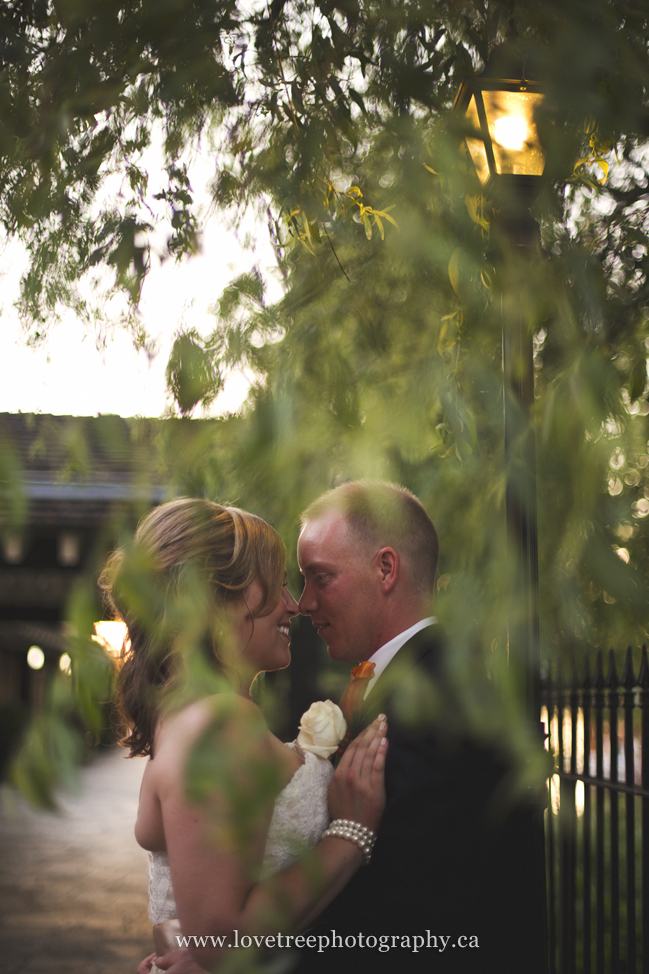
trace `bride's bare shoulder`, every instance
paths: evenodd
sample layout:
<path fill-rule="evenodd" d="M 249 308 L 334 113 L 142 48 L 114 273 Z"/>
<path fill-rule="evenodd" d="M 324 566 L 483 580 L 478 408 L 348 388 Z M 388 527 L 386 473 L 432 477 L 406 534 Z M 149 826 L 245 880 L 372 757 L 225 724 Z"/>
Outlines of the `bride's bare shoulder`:
<path fill-rule="evenodd" d="M 158 722 L 155 734 L 153 755 L 148 761 L 143 775 L 136 828 L 136 838 L 143 847 L 153 850 L 165 849 L 164 831 L 162 823 L 162 803 L 185 792 L 187 760 L 193 748 L 205 734 L 213 732 L 216 739 L 209 741 L 238 761 L 243 751 L 250 757 L 250 748 L 256 754 L 268 747 L 267 740 L 270 736 L 259 709 L 250 701 L 230 693 L 223 693 L 196 701 L 182 708 L 167 712 Z M 257 735 L 253 728 L 262 728 Z"/>
<path fill-rule="evenodd" d="M 218 735 L 244 734 L 248 736 L 255 729 L 267 733 L 261 710 L 250 700 L 232 693 L 221 693 L 203 698 L 177 710 L 170 711 L 160 719 L 156 728 L 154 746 L 155 761 L 168 755 L 183 753 L 197 741 L 202 735 L 211 730 Z"/>

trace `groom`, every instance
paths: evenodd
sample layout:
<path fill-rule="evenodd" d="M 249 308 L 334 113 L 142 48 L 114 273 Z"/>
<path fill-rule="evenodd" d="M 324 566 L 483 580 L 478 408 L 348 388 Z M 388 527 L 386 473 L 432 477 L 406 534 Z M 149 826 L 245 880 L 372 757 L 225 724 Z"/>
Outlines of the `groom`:
<path fill-rule="evenodd" d="M 359 705 L 351 727 L 354 734 L 382 711 L 387 714 L 389 746 L 386 769 L 387 804 L 370 866 L 359 871 L 322 917 L 315 932 L 332 944 L 322 951 L 304 949 L 297 969 L 300 974 L 336 969 L 337 974 L 403 970 L 492 974 L 542 974 L 545 948 L 542 889 L 533 880 L 543 866 L 537 824 L 530 809 L 503 802 L 508 768 L 506 759 L 468 735 L 447 676 L 450 651 L 431 611 L 439 546 L 434 524 L 417 498 L 402 486 L 373 481 L 347 483 L 320 497 L 303 514 L 297 557 L 305 582 L 299 606 L 325 640 L 332 660 L 351 664 L 369 660 L 360 677 L 366 682 L 354 691 Z"/>

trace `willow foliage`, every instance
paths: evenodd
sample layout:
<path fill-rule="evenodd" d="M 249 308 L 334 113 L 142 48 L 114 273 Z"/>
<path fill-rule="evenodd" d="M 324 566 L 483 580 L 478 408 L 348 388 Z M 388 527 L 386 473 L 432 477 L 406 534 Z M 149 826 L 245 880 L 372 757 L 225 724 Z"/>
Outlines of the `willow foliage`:
<path fill-rule="evenodd" d="M 543 657 L 613 642 L 638 644 L 647 636 L 649 473 L 647 414 L 649 101 L 648 8 L 642 0 L 486 0 L 482 3 L 397 0 L 282 0 L 253 4 L 207 0 L 66 0 L 12 2 L 0 11 L 4 47 L 0 75 L 0 221 L 26 240 L 33 259 L 23 287 L 23 312 L 39 334 L 60 302 L 71 302 L 90 317 L 94 304 L 75 283 L 94 268 L 112 268 L 115 287 L 127 290 L 136 325 L 139 292 L 150 263 L 151 233 L 165 226 L 167 255 L 190 255 L 200 244 L 200 218 L 187 172 L 187 149 L 211 139 L 214 162 L 213 196 L 216 208 L 267 213 L 285 286 L 283 299 L 269 305 L 264 281 L 256 267 L 227 288 L 216 305 L 212 336 L 184 335 L 169 364 L 169 383 L 183 418 L 212 398 L 229 370 L 243 364 L 257 376 L 242 414 L 208 422 L 181 418 L 163 423 L 158 434 L 161 471 L 178 489 L 234 501 L 274 520 L 292 547 L 298 513 L 316 494 L 344 478 L 372 475 L 403 481 L 423 499 L 439 529 L 442 551 L 438 606 L 457 648 L 458 673 L 474 674 L 478 649 L 493 681 L 506 681 L 506 622 L 517 611 L 511 600 L 514 563 L 504 537 L 504 496 L 507 473 L 503 442 L 502 316 L 516 301 L 534 338 L 541 595 L 541 636 Z M 482 69 L 494 47 L 506 42 L 547 94 L 540 124 L 547 153 L 545 189 L 534 205 L 544 251 L 531 261 L 496 235 L 497 217 L 461 151 L 461 127 L 450 114 L 459 81 Z M 143 154 L 158 131 L 163 131 L 165 186 L 151 203 Z M 120 194 L 104 192 L 118 174 Z"/>

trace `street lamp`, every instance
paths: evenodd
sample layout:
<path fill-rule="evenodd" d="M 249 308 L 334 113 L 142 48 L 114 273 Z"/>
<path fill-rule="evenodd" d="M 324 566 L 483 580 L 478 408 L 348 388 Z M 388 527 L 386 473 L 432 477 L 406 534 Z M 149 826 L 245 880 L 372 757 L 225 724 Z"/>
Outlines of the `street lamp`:
<path fill-rule="evenodd" d="M 503 242 L 531 258 L 540 255 L 540 233 L 529 209 L 540 191 L 545 160 L 537 123 L 544 98 L 537 84 L 526 78 L 520 61 L 512 64 L 511 49 L 496 50 L 484 75 L 464 81 L 455 100 L 454 111 L 461 118 L 467 151 L 483 187 L 483 192 L 493 205 L 497 245 L 492 248 L 497 262 Z M 516 618 L 508 621 L 508 659 L 523 677 L 527 711 L 534 727 L 540 728 L 540 655 L 538 589 L 538 554 L 535 439 L 531 415 L 534 399 L 533 336 L 523 313 L 528 272 L 519 266 L 517 284 L 501 297 L 503 348 L 505 449 L 506 463 L 506 518 L 508 539 L 516 554 Z M 537 898 L 537 913 L 546 927 L 545 868 L 543 816 L 533 802 L 530 811 L 536 853 L 530 865 L 530 884 Z M 543 937 L 543 966 L 547 970 L 547 935 Z"/>
<path fill-rule="evenodd" d="M 467 150 L 486 193 L 500 206 L 510 211 L 514 206 L 528 208 L 538 194 L 545 163 L 545 157 L 538 129 L 537 115 L 545 96 L 534 81 L 478 76 L 463 82 L 458 92 L 453 110 L 458 115 L 464 115 L 469 129 L 465 136 Z"/>
<path fill-rule="evenodd" d="M 454 113 L 463 119 L 466 147 L 486 195 L 494 205 L 496 228 L 511 245 L 530 254 L 538 252 L 540 242 L 538 225 L 528 210 L 540 191 L 545 157 L 539 134 L 537 118 L 545 97 L 537 84 L 525 78 L 516 78 L 511 70 L 503 77 L 494 77 L 489 74 L 469 79 L 462 83 L 454 104 Z M 540 658 L 538 604 L 538 553 L 536 511 L 536 467 L 534 430 L 530 420 L 530 411 L 534 401 L 534 380 L 532 335 L 522 314 L 524 277 L 506 305 L 502 304 L 505 440 L 507 469 L 506 514 L 508 535 L 518 557 L 518 593 L 522 609 L 520 626 L 510 627 L 509 643 L 513 653 L 518 653 L 523 667 L 530 716 L 537 722 L 540 714 Z"/>

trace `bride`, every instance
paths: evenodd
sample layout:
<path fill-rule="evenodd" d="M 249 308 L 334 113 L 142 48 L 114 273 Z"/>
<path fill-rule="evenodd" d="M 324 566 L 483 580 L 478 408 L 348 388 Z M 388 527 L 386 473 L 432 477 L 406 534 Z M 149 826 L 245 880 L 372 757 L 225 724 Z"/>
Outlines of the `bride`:
<path fill-rule="evenodd" d="M 385 802 L 383 779 L 386 751 L 385 720 L 381 717 L 348 746 L 336 770 L 317 748 L 303 750 L 297 742 L 285 746 L 268 731 L 260 711 L 250 699 L 250 687 L 257 673 L 289 666 L 289 621 L 299 610 L 285 583 L 286 550 L 277 532 L 253 514 L 200 499 L 182 498 L 158 507 L 141 522 L 131 546 L 115 551 L 102 574 L 101 585 L 115 614 L 125 621 L 129 635 L 120 672 L 117 701 L 127 731 L 121 742 L 135 755 L 149 756 L 142 782 L 135 834 L 139 844 L 149 852 L 149 897 L 157 954 L 167 954 L 157 969 L 153 954 L 137 970 L 168 970 L 173 974 L 214 968 L 227 949 L 255 936 L 271 946 L 279 934 L 306 930 L 368 858 Z M 181 934 L 199 939 L 180 954 L 174 934 Z"/>

